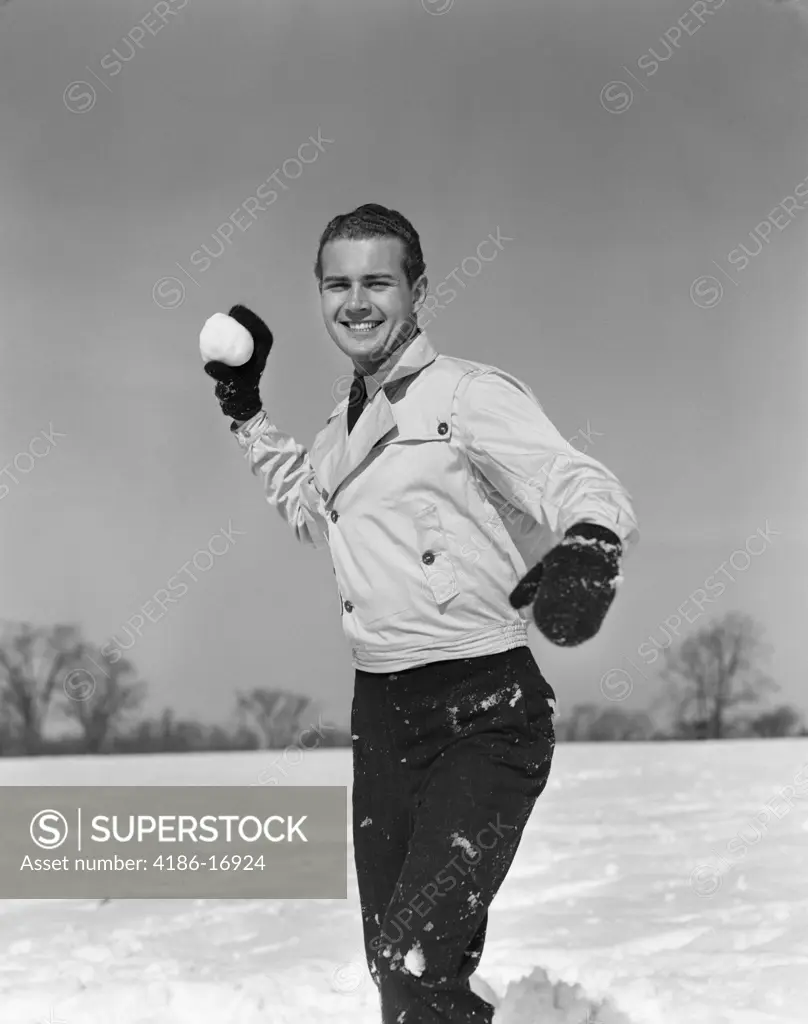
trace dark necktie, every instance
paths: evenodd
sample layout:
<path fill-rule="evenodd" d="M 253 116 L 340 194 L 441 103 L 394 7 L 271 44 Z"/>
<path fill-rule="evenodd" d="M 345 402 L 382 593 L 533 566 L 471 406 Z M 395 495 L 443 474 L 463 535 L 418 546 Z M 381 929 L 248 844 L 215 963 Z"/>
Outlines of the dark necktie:
<path fill-rule="evenodd" d="M 367 391 L 364 377 L 355 375 L 350 389 L 348 409 L 347 427 L 348 435 L 352 431 L 364 407 L 367 397 Z"/>

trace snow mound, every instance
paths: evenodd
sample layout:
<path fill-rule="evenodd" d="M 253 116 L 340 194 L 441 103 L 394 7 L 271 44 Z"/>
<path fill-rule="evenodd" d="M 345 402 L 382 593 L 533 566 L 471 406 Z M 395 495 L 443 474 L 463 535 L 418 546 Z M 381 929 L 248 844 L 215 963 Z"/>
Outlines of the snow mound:
<path fill-rule="evenodd" d="M 473 976 L 471 984 L 472 990 L 495 1006 L 494 1024 L 591 1024 L 638 1024 L 621 1012 L 608 1000 L 595 1000 L 588 998 L 580 984 L 570 985 L 560 981 L 553 983 L 544 969 L 537 966 L 529 975 L 509 985 L 503 998 L 499 998 L 484 979 Z"/>

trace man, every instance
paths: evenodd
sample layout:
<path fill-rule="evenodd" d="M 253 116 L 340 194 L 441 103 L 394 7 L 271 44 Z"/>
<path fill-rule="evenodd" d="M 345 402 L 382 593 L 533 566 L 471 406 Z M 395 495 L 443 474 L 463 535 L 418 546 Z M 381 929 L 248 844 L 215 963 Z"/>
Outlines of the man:
<path fill-rule="evenodd" d="M 491 1024 L 493 1009 L 468 984 L 483 949 L 489 905 L 508 871 L 535 801 L 547 783 L 554 746 L 554 691 L 544 679 L 528 647 L 526 607 L 545 636 L 558 645 L 575 645 L 595 635 L 614 597 L 622 551 L 637 538 L 629 495 L 602 464 L 574 450 L 551 424 L 528 387 L 495 367 L 437 354 L 416 320 L 429 288 L 418 233 L 400 213 L 371 203 L 332 220 L 321 237 L 315 268 L 327 334 L 354 364 L 353 386 L 307 451 L 271 423 L 260 402 L 259 380 L 272 344 L 272 333 L 254 313 L 238 305 L 229 314 L 251 332 L 255 351 L 243 367 L 210 362 L 204 369 L 217 380 L 216 395 L 266 494 L 302 543 L 331 549 L 345 633 L 352 645 L 355 685 L 351 716 L 354 760 L 353 834 L 367 961 L 380 993 L 383 1024 Z"/>

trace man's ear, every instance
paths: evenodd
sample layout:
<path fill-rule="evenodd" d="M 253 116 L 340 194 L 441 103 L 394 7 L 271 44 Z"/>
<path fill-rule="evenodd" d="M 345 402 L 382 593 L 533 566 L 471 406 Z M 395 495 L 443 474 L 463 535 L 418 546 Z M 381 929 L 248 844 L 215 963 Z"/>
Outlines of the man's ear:
<path fill-rule="evenodd" d="M 414 283 L 412 288 L 413 298 L 413 312 L 418 313 L 423 305 L 428 293 L 428 280 L 426 275 L 422 274 Z"/>

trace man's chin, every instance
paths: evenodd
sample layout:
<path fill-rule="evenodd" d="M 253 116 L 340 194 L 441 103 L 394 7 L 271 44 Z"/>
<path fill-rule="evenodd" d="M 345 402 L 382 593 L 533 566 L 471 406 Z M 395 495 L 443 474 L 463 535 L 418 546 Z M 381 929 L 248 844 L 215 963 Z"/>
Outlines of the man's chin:
<path fill-rule="evenodd" d="M 350 347 L 350 354 L 352 358 L 365 364 L 378 366 L 388 359 L 402 344 L 396 332 L 392 333 L 383 339 L 369 339 L 364 344 L 362 339 L 352 339 Z"/>
<path fill-rule="evenodd" d="M 353 337 L 339 326 L 329 329 L 332 338 L 343 353 L 351 359 L 355 365 L 367 373 L 372 373 L 392 357 L 399 348 L 403 347 L 412 337 L 412 333 L 401 324 L 388 332 L 384 338 L 369 338 L 365 340 Z"/>

